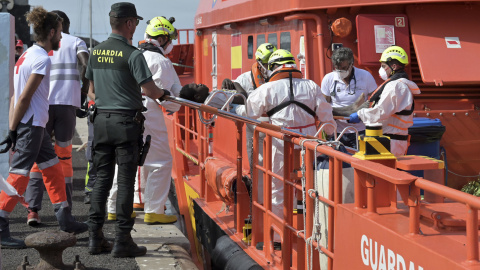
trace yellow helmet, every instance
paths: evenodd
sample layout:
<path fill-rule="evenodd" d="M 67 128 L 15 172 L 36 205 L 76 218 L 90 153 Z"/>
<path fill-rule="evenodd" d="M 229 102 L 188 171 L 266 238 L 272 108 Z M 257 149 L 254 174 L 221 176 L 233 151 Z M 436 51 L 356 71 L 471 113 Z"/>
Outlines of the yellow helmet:
<path fill-rule="evenodd" d="M 405 65 L 408 65 L 408 56 L 405 50 L 402 48 L 398 46 L 391 46 L 384 50 L 384 51 L 381 56 L 380 61 L 381 62 L 388 62 L 395 59 L 396 60 Z"/>
<path fill-rule="evenodd" d="M 171 40 L 173 40 L 177 39 L 177 30 L 173 27 L 172 23 L 176 21 L 175 20 L 172 16 L 168 21 L 165 17 L 155 17 L 147 22 L 147 26 L 146 31 L 147 34 L 152 37 L 156 37 L 160 35 L 167 35 L 169 36 Z"/>
<path fill-rule="evenodd" d="M 260 63 L 267 64 L 269 59 L 269 58 L 273 52 L 274 52 L 278 49 L 275 46 L 270 43 L 262 43 L 257 49 L 255 54 L 256 60 L 262 62 Z"/>
<path fill-rule="evenodd" d="M 276 64 L 281 65 L 290 63 L 292 64 L 296 64 L 295 59 L 292 54 L 288 51 L 283 49 L 279 49 L 274 52 L 271 55 L 268 61 L 268 70 L 272 70 L 273 65 Z"/>

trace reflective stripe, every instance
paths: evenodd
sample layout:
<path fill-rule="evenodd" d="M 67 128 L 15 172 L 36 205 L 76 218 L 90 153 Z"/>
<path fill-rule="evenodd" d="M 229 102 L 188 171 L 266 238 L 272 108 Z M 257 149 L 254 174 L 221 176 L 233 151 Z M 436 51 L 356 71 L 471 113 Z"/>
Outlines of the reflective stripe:
<path fill-rule="evenodd" d="M 75 63 L 59 63 L 55 64 L 52 64 L 51 66 L 51 70 L 62 69 L 77 69 L 77 64 Z"/>
<path fill-rule="evenodd" d="M 72 140 L 71 140 L 64 142 L 63 142 L 56 140 L 56 142 L 55 143 L 60 147 L 64 148 L 69 146 L 72 145 Z"/>
<path fill-rule="evenodd" d="M 80 78 L 78 74 L 58 74 L 54 75 L 51 75 L 50 78 L 51 81 L 56 80 L 80 80 Z"/>
<path fill-rule="evenodd" d="M 37 163 L 38 166 L 40 170 L 43 170 L 57 164 L 58 162 L 59 164 L 59 161 L 57 157 L 56 157 L 52 159 L 42 163 Z"/>
<path fill-rule="evenodd" d="M 3 210 L 0 210 L 0 217 L 7 219 L 9 218 L 10 214 L 11 213 Z"/>
<path fill-rule="evenodd" d="M 9 173 L 20 175 L 28 177 L 30 172 L 29 170 L 14 168 L 10 167 Z"/>
<path fill-rule="evenodd" d="M 61 208 L 64 208 L 69 207 L 68 201 L 63 201 L 63 202 L 52 204 L 55 206 L 60 205 Z"/>
<path fill-rule="evenodd" d="M 401 130 L 408 131 L 408 128 L 403 128 L 390 124 L 388 124 L 388 126 L 396 128 Z"/>
<path fill-rule="evenodd" d="M 36 172 L 30 171 L 30 178 L 42 179 L 42 177 L 43 177 L 41 172 Z"/>
<path fill-rule="evenodd" d="M 65 183 L 68 184 L 72 184 L 73 182 L 73 178 L 71 177 L 65 177 Z"/>
<path fill-rule="evenodd" d="M 402 119 L 398 116 L 396 115 L 392 115 L 393 117 L 399 120 L 404 123 L 409 124 L 413 124 L 413 121 L 407 121 Z"/>

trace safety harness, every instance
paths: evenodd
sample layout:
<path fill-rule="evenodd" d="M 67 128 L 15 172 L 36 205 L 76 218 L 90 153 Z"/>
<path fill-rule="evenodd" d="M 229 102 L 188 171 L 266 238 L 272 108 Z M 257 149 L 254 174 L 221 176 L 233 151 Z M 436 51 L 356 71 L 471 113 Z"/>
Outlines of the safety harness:
<path fill-rule="evenodd" d="M 313 110 L 301 102 L 295 101 L 294 96 L 293 87 L 293 83 L 292 78 L 303 78 L 301 71 L 291 67 L 283 67 L 273 73 L 267 81 L 269 82 L 276 81 L 282 79 L 289 78 L 290 87 L 289 88 L 289 100 L 285 101 L 268 111 L 267 114 L 270 117 L 281 110 L 290 105 L 293 104 L 298 106 L 311 115 L 315 118 L 317 114 Z"/>
<path fill-rule="evenodd" d="M 404 70 L 399 70 L 401 71 L 398 71 L 394 74 L 387 80 L 378 87 L 373 93 L 369 100 L 370 104 L 370 108 L 374 107 L 379 101 L 382 93 L 386 85 L 391 82 L 402 78 L 408 79 L 408 75 L 407 74 Z M 398 115 L 402 115 L 406 116 L 412 114 L 414 110 L 414 104 L 415 106 L 414 100 L 411 107 L 411 109 L 407 110 L 403 110 L 394 114 Z"/>

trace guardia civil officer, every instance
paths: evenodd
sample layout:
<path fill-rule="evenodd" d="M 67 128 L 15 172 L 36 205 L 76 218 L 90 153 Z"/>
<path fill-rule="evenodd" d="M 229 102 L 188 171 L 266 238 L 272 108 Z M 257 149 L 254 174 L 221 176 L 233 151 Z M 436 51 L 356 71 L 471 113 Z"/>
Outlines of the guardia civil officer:
<path fill-rule="evenodd" d="M 132 257 L 146 255 L 146 247 L 136 246 L 130 234 L 135 221 L 131 216 L 133 209 L 133 197 L 135 177 L 139 158 L 139 151 L 142 145 L 143 129 L 142 100 L 141 87 L 145 95 L 153 99 L 161 98 L 168 92 L 158 88 L 152 80 L 152 75 L 142 53 L 131 45 L 133 36 L 137 26 L 142 17 L 138 16 L 134 4 L 123 2 L 112 4 L 109 15 L 112 33 L 107 40 L 96 46 L 91 55 L 87 68 L 86 77 L 90 80 L 89 93 L 90 98 L 94 99 L 97 107 L 96 115 L 94 119 L 94 156 L 93 161 L 97 171 L 97 179 L 91 197 L 91 205 L 88 222 L 89 228 L 89 253 L 96 254 L 111 250 L 114 257 Z M 105 219 L 105 205 L 114 176 L 115 164 L 118 164 L 118 179 L 117 218 L 115 242 L 112 251 L 111 243 L 105 240 L 102 230 Z"/>

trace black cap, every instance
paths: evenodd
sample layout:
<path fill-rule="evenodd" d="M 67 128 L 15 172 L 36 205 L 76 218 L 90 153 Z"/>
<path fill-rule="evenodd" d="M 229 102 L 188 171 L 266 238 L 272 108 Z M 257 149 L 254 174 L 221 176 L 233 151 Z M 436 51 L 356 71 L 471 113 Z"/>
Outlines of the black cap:
<path fill-rule="evenodd" d="M 131 17 L 135 17 L 139 19 L 139 20 L 143 20 L 143 17 L 138 16 L 136 10 L 135 5 L 131 3 L 125 2 L 120 2 L 118 3 L 114 3 L 111 7 L 111 11 L 109 12 L 109 16 L 112 17 L 118 18 Z"/>

